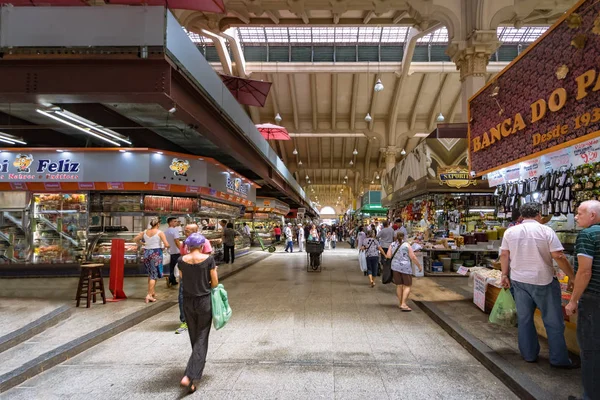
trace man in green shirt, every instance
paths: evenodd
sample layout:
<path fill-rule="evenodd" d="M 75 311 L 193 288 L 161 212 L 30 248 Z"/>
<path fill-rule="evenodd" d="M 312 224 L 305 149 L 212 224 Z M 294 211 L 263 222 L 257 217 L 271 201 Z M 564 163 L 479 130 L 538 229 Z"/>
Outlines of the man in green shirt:
<path fill-rule="evenodd" d="M 600 380 L 598 375 L 600 371 L 600 201 L 592 200 L 582 203 L 578 208 L 575 219 L 580 227 L 584 228 L 578 235 L 575 248 L 576 258 L 575 267 L 576 275 L 573 292 L 569 303 L 566 307 L 567 315 L 578 314 L 577 329 L 577 336 L 580 349 L 583 387 L 584 391 L 583 400 L 600 399 Z"/>

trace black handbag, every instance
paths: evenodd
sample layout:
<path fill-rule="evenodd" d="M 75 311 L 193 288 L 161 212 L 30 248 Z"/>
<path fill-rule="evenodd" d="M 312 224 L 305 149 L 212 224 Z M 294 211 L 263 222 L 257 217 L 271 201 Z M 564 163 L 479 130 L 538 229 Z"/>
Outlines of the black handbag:
<path fill-rule="evenodd" d="M 393 273 L 391 267 L 392 261 L 402 244 L 400 244 L 393 254 L 391 258 L 383 260 L 382 265 L 383 263 L 382 283 L 385 284 L 391 283 L 393 280 Z"/>

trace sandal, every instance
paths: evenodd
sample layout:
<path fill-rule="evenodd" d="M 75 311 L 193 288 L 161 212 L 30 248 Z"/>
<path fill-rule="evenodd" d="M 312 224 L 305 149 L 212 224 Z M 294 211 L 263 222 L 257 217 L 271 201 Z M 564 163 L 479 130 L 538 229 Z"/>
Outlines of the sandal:
<path fill-rule="evenodd" d="M 375 282 L 371 282 L 370 285 L 371 289 L 372 288 L 375 286 Z"/>
<path fill-rule="evenodd" d="M 413 310 L 407 306 L 408 307 L 404 307 L 398 306 L 399 307 L 401 311 L 406 312 L 410 312 Z"/>
<path fill-rule="evenodd" d="M 145 298 L 145 303 L 152 302 L 156 302 L 156 299 L 153 297 L 149 295 L 148 294 Z"/>

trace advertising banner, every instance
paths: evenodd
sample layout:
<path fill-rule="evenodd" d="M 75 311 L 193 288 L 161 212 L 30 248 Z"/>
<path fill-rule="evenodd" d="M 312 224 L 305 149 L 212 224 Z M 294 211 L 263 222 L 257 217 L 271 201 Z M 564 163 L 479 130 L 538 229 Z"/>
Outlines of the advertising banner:
<path fill-rule="evenodd" d="M 446 185 L 450 187 L 459 188 L 467 187 L 471 185 L 476 185 L 476 181 L 470 179 L 470 174 L 468 169 L 457 165 L 445 167 L 438 167 L 437 171 L 438 179 L 441 185 Z"/>
<path fill-rule="evenodd" d="M 586 0 L 566 14 L 535 43 L 529 47 L 514 61 L 469 101 L 469 149 L 470 169 L 481 175 L 566 147 L 592 139 L 600 134 L 600 67 L 597 60 L 600 56 L 600 1 Z"/>

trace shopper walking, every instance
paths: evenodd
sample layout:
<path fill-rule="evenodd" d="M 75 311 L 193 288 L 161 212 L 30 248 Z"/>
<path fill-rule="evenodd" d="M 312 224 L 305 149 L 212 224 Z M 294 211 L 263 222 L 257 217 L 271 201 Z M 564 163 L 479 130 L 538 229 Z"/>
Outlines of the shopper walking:
<path fill-rule="evenodd" d="M 138 234 L 133 240 L 140 246 L 143 239 L 144 245 L 144 251 L 143 260 L 146 271 L 148 275 L 148 290 L 145 299 L 145 303 L 156 301 L 155 292 L 156 281 L 163 277 L 163 253 L 162 246 L 168 250 L 169 244 L 166 239 L 165 234 L 159 229 L 160 221 L 158 218 L 152 218 L 149 223 L 150 228 Z"/>
<path fill-rule="evenodd" d="M 387 258 L 392 260 L 391 266 L 393 277 L 393 281 L 396 286 L 396 292 L 399 303 L 399 308 L 405 312 L 409 312 L 413 310 L 408 306 L 407 301 L 409 297 L 412 285 L 412 268 L 411 261 L 415 263 L 420 271 L 422 271 L 422 267 L 411 246 L 406 240 L 405 234 L 399 231 L 396 235 L 395 240 L 390 246 L 387 253 Z"/>
<path fill-rule="evenodd" d="M 404 234 L 405 238 L 408 238 L 408 233 L 406 228 L 404 225 L 402 220 L 401 219 L 397 219 L 396 222 L 397 227 L 398 228 L 394 229 L 395 234 L 399 233 L 400 232 Z"/>
<path fill-rule="evenodd" d="M 235 260 L 235 237 L 241 235 L 233 229 L 233 223 L 227 223 L 227 224 L 223 232 L 224 259 L 224 263 L 227 264 L 230 262 L 233 264 Z"/>
<path fill-rule="evenodd" d="M 274 229 L 273 227 L 273 232 L 275 236 L 275 239 L 276 243 L 279 243 L 281 239 L 281 227 L 280 229 L 279 225 L 275 225 Z"/>
<path fill-rule="evenodd" d="M 581 365 L 582 369 L 583 395 L 583 400 L 593 400 L 600 399 L 600 338 L 599 334 L 600 320 L 600 201 L 593 200 L 584 202 L 578 207 L 575 219 L 577 223 L 583 230 L 579 232 L 576 242 L 575 251 L 577 255 L 575 266 L 576 274 L 573 291 L 570 302 L 566 307 L 567 315 L 578 314 L 577 323 L 577 337 L 580 349 Z"/>
<path fill-rule="evenodd" d="M 357 242 L 357 248 L 360 249 L 362 248 L 364 240 L 366 239 L 366 233 L 364 232 L 364 228 L 362 225 L 358 227 Z"/>
<path fill-rule="evenodd" d="M 369 237 L 364 240 L 362 245 L 361 250 L 366 252 L 367 273 L 369 278 L 371 288 L 375 286 L 374 277 L 376 277 L 378 273 L 379 267 L 379 254 L 382 254 L 385 258 L 385 254 L 379 242 L 376 238 L 376 234 L 375 231 L 369 232 Z"/>
<path fill-rule="evenodd" d="M 203 247 L 207 240 L 204 236 L 198 233 L 193 233 L 184 242 L 191 252 L 182 257 L 179 263 L 180 274 L 186 281 L 184 292 L 184 311 L 192 347 L 192 353 L 189 359 L 184 376 L 180 383 L 192 392 L 196 390 L 196 382 L 200 380 L 204 369 L 208 346 L 208 342 L 212 319 L 211 288 L 215 288 L 218 284 L 218 275 L 214 258 L 210 255 L 203 254 Z"/>
<path fill-rule="evenodd" d="M 381 246 L 387 255 L 388 250 L 390 246 L 394 241 L 394 231 L 389 225 L 387 220 L 383 222 L 383 228 L 378 232 L 376 237 L 380 242 Z"/>
<path fill-rule="evenodd" d="M 304 252 L 305 239 L 304 230 L 301 224 L 298 224 L 298 238 L 299 250 L 300 252 Z"/>
<path fill-rule="evenodd" d="M 551 366 L 562 368 L 572 368 L 577 367 L 569 358 L 564 335 L 565 326 L 561 304 L 561 294 L 559 282 L 554 276 L 553 259 L 572 282 L 574 275 L 573 269 L 563 252 L 563 247 L 552 229 L 539 223 L 540 213 L 540 203 L 527 203 L 519 209 L 524 222 L 510 228 L 505 232 L 500 249 L 501 250 L 502 286 L 506 288 L 513 287 L 518 319 L 518 341 L 520 352 L 526 362 L 536 362 L 540 349 L 538 336 L 534 323 L 534 313 L 537 307 L 541 310 L 543 322 L 547 333 Z"/>
<path fill-rule="evenodd" d="M 180 230 L 179 226 L 180 222 L 176 217 L 170 217 L 166 220 L 169 227 L 165 231 L 165 236 L 169 245 L 168 250 L 170 254 L 169 277 L 165 277 L 166 281 L 167 287 L 170 287 L 178 284 L 174 274 L 175 267 L 177 263 L 180 256 L 180 251 L 179 249 L 181 245 L 180 238 Z"/>
<path fill-rule="evenodd" d="M 288 252 L 288 248 L 290 253 L 293 253 L 293 237 L 291 225 L 289 222 L 285 229 L 284 233 L 286 241 L 286 244 L 285 251 Z"/>
<path fill-rule="evenodd" d="M 331 236 L 331 245 L 334 250 L 336 248 L 336 244 L 338 240 L 337 235 L 338 234 L 334 231 Z"/>

